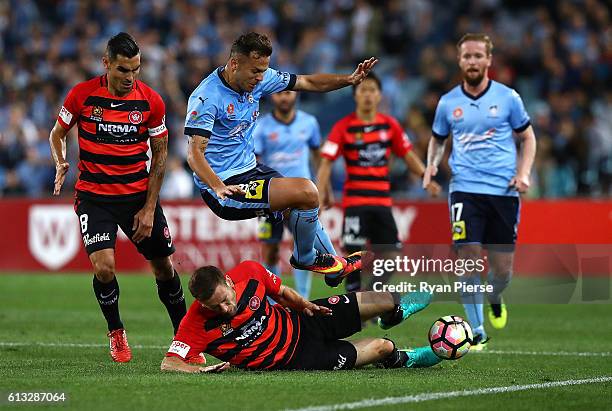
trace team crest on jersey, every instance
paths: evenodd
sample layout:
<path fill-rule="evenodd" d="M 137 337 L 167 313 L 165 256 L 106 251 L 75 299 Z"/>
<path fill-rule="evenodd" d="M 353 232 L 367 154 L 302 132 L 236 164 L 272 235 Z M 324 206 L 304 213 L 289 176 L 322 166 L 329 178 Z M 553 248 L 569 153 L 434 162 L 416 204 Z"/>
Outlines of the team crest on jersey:
<path fill-rule="evenodd" d="M 498 111 L 498 107 L 497 105 L 493 105 L 489 107 L 489 117 L 497 117 Z"/>
<path fill-rule="evenodd" d="M 454 109 L 453 113 L 453 117 L 456 119 L 460 119 L 463 115 L 463 110 L 459 107 L 458 107 Z"/>
<path fill-rule="evenodd" d="M 92 111 L 90 118 L 95 120 L 102 121 L 103 113 L 103 108 L 99 106 L 93 106 Z"/>
<path fill-rule="evenodd" d="M 248 304 L 250 310 L 255 311 L 260 307 L 261 303 L 261 301 L 259 297 L 258 296 L 255 296 L 251 297 Z"/>
<path fill-rule="evenodd" d="M 221 324 L 220 329 L 222 333 L 222 336 L 226 336 L 232 332 L 233 332 L 233 328 L 232 328 L 230 323 L 228 322 Z"/>
<path fill-rule="evenodd" d="M 269 139 L 272 141 L 276 141 L 278 139 L 279 135 L 277 132 L 273 132 L 269 134 Z"/>
<path fill-rule="evenodd" d="M 233 115 L 235 111 L 234 106 L 231 102 L 227 107 L 226 110 L 228 115 Z"/>
<path fill-rule="evenodd" d="M 335 295 L 328 298 L 328 302 L 333 305 L 337 304 L 340 300 L 340 297 L 336 295 Z"/>
<path fill-rule="evenodd" d="M 142 122 L 143 118 L 143 116 L 141 112 L 139 111 L 131 111 L 128 116 L 129 121 L 133 124 L 139 124 Z"/>

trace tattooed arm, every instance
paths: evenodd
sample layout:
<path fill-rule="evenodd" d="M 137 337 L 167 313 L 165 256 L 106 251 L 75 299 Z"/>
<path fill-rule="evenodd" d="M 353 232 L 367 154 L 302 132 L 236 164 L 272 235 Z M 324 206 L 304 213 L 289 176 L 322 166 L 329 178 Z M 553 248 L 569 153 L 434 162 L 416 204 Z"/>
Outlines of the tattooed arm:
<path fill-rule="evenodd" d="M 152 155 L 151 163 L 150 167 L 146 201 L 144 206 L 134 217 L 133 229 L 135 232 L 132 238 L 134 242 L 138 243 L 151 235 L 154 218 L 154 214 L 161 187 L 164 177 L 166 167 L 168 136 L 150 139 Z"/>
<path fill-rule="evenodd" d="M 209 141 L 209 137 L 197 135 L 191 135 L 189 138 L 189 143 L 187 157 L 188 164 L 193 171 L 200 179 L 205 184 L 215 191 L 218 197 L 225 199 L 226 197 L 236 193 L 244 193 L 238 185 L 234 185 L 226 186 L 216 174 L 206 159 L 204 154 Z"/>

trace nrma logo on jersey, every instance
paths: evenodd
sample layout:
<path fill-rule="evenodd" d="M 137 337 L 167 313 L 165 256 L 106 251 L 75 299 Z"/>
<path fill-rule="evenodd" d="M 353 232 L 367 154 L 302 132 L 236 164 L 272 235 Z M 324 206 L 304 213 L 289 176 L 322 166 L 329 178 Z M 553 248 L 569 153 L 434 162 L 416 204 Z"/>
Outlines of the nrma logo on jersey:
<path fill-rule="evenodd" d="M 138 126 L 131 124 L 114 124 L 98 123 L 98 132 L 108 133 L 109 134 L 116 137 L 122 137 L 128 134 L 133 133 L 138 133 Z"/>
<path fill-rule="evenodd" d="M 79 231 L 79 224 L 73 209 L 70 205 L 34 205 L 29 209 L 28 234 L 28 244 L 31 255 L 41 264 L 51 270 L 59 269 L 73 259 L 78 253 L 81 239 Z"/>

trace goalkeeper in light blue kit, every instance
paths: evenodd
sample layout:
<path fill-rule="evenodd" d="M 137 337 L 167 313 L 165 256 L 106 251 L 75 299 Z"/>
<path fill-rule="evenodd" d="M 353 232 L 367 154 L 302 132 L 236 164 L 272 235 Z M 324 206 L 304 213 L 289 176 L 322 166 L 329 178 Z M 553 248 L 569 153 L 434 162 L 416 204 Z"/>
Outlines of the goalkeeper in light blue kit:
<path fill-rule="evenodd" d="M 443 156 L 446 139 L 452 133 L 453 146 L 449 164 L 452 172 L 449 201 L 453 241 L 460 259 L 474 259 L 481 258 L 482 247 L 488 248 L 488 283 L 493 286 L 493 292 L 486 295 L 490 304 L 489 319 L 494 328 L 505 328 L 508 314 L 501 295 L 511 279 L 520 205 L 519 194 L 527 191 L 536 149 L 536 139 L 529 118 L 518 92 L 504 85 L 488 78 L 488 69 L 491 65 L 493 44 L 485 34 L 465 34 L 458 43 L 458 62 L 463 78 L 463 82 L 441 97 L 437 107 L 427 157 L 428 163 L 423 181 L 424 187 L 429 184 Z M 474 343 L 471 349 L 484 350 L 489 339 L 484 328 L 483 293 L 462 292 L 461 297 L 468 320 L 474 331 Z M 480 285 L 480 272 L 466 273 L 463 279 L 467 284 Z M 513 131 L 520 144 L 520 155 L 517 151 Z"/>
<path fill-rule="evenodd" d="M 259 161 L 277 171 L 285 177 L 300 177 L 312 180 L 310 161 L 318 162 L 319 158 L 318 152 L 321 141 L 319 124 L 315 117 L 303 111 L 296 109 L 297 92 L 287 90 L 270 95 L 274 107 L 272 112 L 261 117 L 258 121 L 253 134 L 256 155 Z M 283 236 L 284 224 L 268 216 L 260 218 L 258 238 L 263 242 L 262 249 L 264 264 L 268 270 L 280 276 L 279 261 L 279 246 Z M 294 269 L 295 288 L 302 297 L 308 300 L 311 287 L 311 274 L 308 270 Z M 332 253 L 332 249 L 325 252 Z"/>

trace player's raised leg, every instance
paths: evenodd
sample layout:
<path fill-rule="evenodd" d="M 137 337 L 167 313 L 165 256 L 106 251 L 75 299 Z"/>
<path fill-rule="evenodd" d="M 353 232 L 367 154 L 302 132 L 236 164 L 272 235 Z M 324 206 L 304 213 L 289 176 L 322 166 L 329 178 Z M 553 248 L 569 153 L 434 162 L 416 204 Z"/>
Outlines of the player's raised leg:
<path fill-rule="evenodd" d="M 380 316 L 382 322 L 379 323 L 383 329 L 388 329 L 402 322 L 412 315 L 422 310 L 428 306 L 431 300 L 431 294 L 422 292 L 414 292 L 401 295 L 397 293 L 366 291 L 356 293 L 359 310 L 360 318 L 362 322 Z"/>
<path fill-rule="evenodd" d="M 294 238 L 294 251 L 290 262 L 294 268 L 316 272 L 328 275 L 346 275 L 361 268 L 361 256 L 357 254 L 344 258 L 336 256 L 334 248 L 329 237 L 321 225 L 318 216 L 319 199 L 317 188 L 310 180 L 303 178 L 275 178 L 270 181 L 269 199 L 271 210 L 276 211 L 290 209 L 289 218 L 289 226 Z"/>
<path fill-rule="evenodd" d="M 119 362 L 126 362 L 130 361 L 132 356 L 123 323 L 120 318 L 119 307 L 119 301 L 120 289 L 115 274 L 115 266 L 114 249 L 109 248 L 92 252 L 89 256 L 91 262 L 94 270 L 93 285 L 93 290 L 102 312 L 107 322 L 109 332 L 108 336 L 110 340 L 110 354 L 114 361 Z"/>

